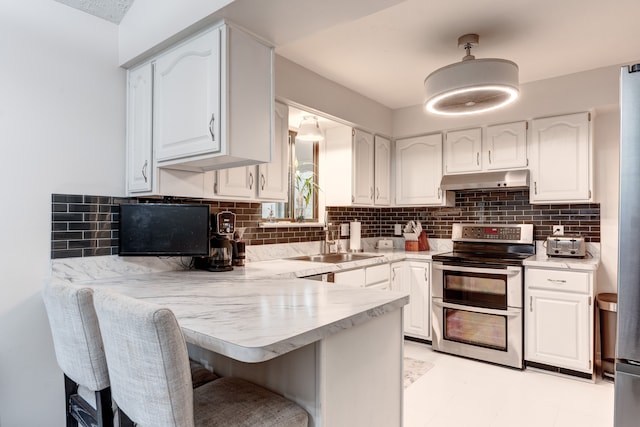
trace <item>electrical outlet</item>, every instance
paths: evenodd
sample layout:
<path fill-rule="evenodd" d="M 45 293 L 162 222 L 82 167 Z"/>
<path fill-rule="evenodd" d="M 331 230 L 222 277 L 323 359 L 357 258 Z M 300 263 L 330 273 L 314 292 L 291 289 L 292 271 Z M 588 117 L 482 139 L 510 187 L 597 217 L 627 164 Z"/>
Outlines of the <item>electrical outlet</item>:
<path fill-rule="evenodd" d="M 342 223 L 340 226 L 340 236 L 342 237 L 349 236 L 349 223 Z"/>
<path fill-rule="evenodd" d="M 564 235 L 564 226 L 562 225 L 554 225 L 552 234 L 555 235 Z"/>

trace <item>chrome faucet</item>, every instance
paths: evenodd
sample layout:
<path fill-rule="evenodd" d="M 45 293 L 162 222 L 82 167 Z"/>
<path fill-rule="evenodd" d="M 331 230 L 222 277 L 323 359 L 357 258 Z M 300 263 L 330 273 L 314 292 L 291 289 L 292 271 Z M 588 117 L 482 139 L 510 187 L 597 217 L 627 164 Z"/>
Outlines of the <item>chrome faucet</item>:
<path fill-rule="evenodd" d="M 323 253 L 327 254 L 332 253 L 338 253 L 340 250 L 340 242 L 334 238 L 334 232 L 329 230 L 328 226 L 324 229 L 325 234 L 325 238 L 323 244 Z M 335 246 L 335 250 L 331 249 Z M 332 224 L 327 224 L 330 225 Z"/>

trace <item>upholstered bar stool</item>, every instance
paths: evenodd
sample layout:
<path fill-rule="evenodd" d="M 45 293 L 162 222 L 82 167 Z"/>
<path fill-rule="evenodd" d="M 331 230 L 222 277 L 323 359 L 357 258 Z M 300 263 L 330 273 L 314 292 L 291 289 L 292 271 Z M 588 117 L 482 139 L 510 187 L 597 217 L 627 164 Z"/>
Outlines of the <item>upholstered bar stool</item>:
<path fill-rule="evenodd" d="M 79 425 L 105 427 L 114 426 L 109 376 L 98 323 L 93 304 L 93 293 L 91 289 L 62 284 L 49 284 L 43 291 L 43 297 L 51 329 L 57 362 L 64 374 L 65 388 L 66 427 L 74 427 Z"/>
<path fill-rule="evenodd" d="M 308 414 L 296 404 L 268 390 L 238 378 L 225 377 L 192 390 L 186 343 L 174 314 L 168 309 L 106 290 L 95 289 L 94 303 L 99 321 L 108 365 L 113 397 L 120 411 L 124 412 L 132 422 L 141 427 L 240 426 L 286 427 L 308 425 Z"/>

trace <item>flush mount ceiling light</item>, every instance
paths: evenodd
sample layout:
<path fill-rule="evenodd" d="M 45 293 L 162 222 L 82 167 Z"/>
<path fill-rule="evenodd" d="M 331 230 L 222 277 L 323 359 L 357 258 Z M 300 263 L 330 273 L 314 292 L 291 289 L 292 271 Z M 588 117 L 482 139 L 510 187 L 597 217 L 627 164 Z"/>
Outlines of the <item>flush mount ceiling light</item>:
<path fill-rule="evenodd" d="M 443 115 L 457 115 L 476 114 L 500 108 L 507 105 L 516 100 L 519 94 L 518 81 L 518 66 L 514 62 L 501 59 L 476 59 L 470 52 L 472 47 L 478 44 L 479 38 L 478 34 L 466 34 L 458 38 L 458 47 L 462 46 L 467 51 L 461 62 L 449 65 L 432 72 L 424 81 L 426 95 L 425 108 L 431 113 Z"/>
<path fill-rule="evenodd" d="M 297 140 L 306 141 L 321 141 L 325 139 L 319 126 L 317 117 L 313 116 L 304 116 L 304 117 L 299 126 L 298 131 L 296 138 Z"/>

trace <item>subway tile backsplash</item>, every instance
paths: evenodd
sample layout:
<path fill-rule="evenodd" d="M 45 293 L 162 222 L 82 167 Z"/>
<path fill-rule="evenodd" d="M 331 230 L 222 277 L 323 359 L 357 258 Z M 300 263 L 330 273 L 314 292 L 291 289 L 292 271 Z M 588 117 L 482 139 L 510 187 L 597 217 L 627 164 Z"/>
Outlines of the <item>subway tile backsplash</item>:
<path fill-rule="evenodd" d="M 593 204 L 530 205 L 528 190 L 472 190 L 468 191 L 456 191 L 456 207 L 409 207 L 379 208 L 357 207 L 327 207 L 327 222 L 333 223 L 331 230 L 338 230 L 339 224 L 358 220 L 362 223 L 361 232 L 363 238 L 387 236 L 392 236 L 394 224 L 404 224 L 410 220 L 420 220 L 429 237 L 447 239 L 451 237 L 451 224 L 458 222 L 481 223 L 534 223 L 536 240 L 542 240 L 551 234 L 553 224 L 564 224 L 566 233 L 578 233 L 584 235 L 588 242 L 600 242 L 600 205 Z M 101 196 L 52 194 L 51 258 L 62 258 L 112 255 L 118 253 L 118 205 L 122 203 L 159 202 L 159 199 L 131 198 Z M 322 229 L 317 227 L 259 228 L 261 220 L 261 203 L 206 201 L 198 199 L 185 199 L 171 198 L 172 203 L 202 203 L 210 205 L 212 213 L 227 210 L 236 213 L 237 227 L 247 227 L 243 240 L 249 245 L 304 242 L 321 240 L 325 237 Z"/>

